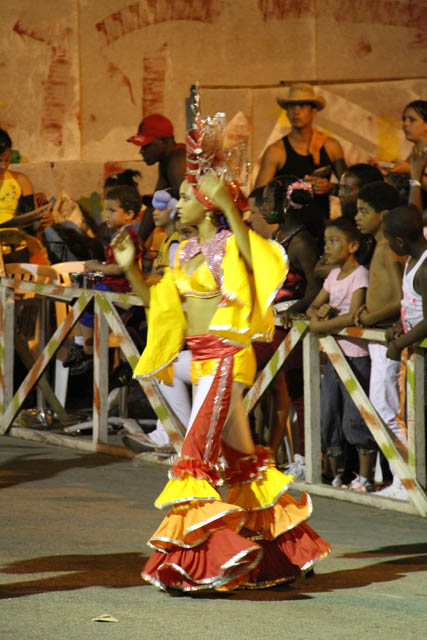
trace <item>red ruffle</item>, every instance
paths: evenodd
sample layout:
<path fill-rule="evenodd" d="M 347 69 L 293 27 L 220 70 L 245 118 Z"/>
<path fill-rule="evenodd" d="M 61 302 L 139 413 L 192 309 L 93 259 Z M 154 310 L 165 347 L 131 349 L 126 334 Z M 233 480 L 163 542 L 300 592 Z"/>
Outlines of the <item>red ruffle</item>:
<path fill-rule="evenodd" d="M 224 474 L 225 485 L 230 486 L 250 482 L 257 479 L 261 479 L 262 475 L 262 470 L 274 465 L 269 447 L 257 446 L 254 453 L 249 455 L 244 455 L 223 442 L 222 445 L 222 452 L 227 464 Z"/>
<path fill-rule="evenodd" d="M 197 459 L 189 457 L 175 457 L 173 463 L 171 470 L 169 474 L 170 478 L 174 478 L 178 479 L 187 475 L 191 476 L 197 479 L 203 478 L 205 479 L 215 486 L 222 484 L 222 480 L 216 468 Z"/>
<path fill-rule="evenodd" d="M 284 533 L 274 540 L 256 539 L 257 544 L 263 549 L 263 557 L 248 579 L 246 586 L 254 588 L 282 583 L 294 579 L 300 575 L 301 571 L 310 569 L 317 561 L 327 556 L 331 550 L 330 546 L 310 527 L 306 523 L 302 523 L 297 527 Z"/>
<path fill-rule="evenodd" d="M 223 588 L 229 585 L 234 587 L 248 579 L 251 571 L 259 561 L 262 551 L 258 544 L 228 529 L 223 529 L 212 532 L 207 540 L 195 548 L 185 549 L 178 547 L 167 554 L 155 551 L 146 564 L 142 572 L 142 578 L 163 589 L 174 588 L 186 591 Z"/>

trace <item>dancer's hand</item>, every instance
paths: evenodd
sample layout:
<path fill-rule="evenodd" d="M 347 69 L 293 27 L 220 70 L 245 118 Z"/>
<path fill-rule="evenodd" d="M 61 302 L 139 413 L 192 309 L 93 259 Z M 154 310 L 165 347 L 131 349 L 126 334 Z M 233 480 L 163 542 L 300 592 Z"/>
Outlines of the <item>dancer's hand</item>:
<path fill-rule="evenodd" d="M 226 214 L 228 209 L 235 206 L 229 187 L 224 181 L 223 177 L 219 178 L 213 171 L 202 176 L 198 184 L 198 189 L 202 194 L 207 196 L 211 203 L 219 210 Z"/>
<path fill-rule="evenodd" d="M 135 264 L 135 256 L 136 258 L 135 246 L 129 234 L 126 230 L 122 230 L 116 235 L 111 244 L 115 258 L 119 266 L 126 272 Z"/>

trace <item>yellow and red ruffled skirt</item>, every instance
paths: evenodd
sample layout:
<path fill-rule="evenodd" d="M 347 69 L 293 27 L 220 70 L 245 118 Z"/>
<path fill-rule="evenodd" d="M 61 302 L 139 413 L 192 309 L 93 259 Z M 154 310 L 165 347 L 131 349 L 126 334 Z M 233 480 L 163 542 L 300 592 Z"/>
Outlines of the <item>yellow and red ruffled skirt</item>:
<path fill-rule="evenodd" d="M 243 455 L 222 443 L 222 455 L 226 462 L 224 478 L 228 487 L 225 503 L 213 485 L 214 469 L 207 474 L 203 464 L 196 460 L 187 458 L 176 459 L 173 469 L 174 475 L 156 501 L 157 508 L 171 508 L 148 544 L 155 551 L 143 569 L 142 578 L 164 590 L 175 589 L 194 591 L 207 589 L 230 590 L 236 588 L 261 588 L 293 580 L 330 552 L 330 547 L 318 534 L 305 523 L 312 511 L 311 499 L 304 493 L 299 502 L 286 492 L 293 477 L 282 474 L 274 467 L 268 448 L 258 447 L 253 455 Z"/>

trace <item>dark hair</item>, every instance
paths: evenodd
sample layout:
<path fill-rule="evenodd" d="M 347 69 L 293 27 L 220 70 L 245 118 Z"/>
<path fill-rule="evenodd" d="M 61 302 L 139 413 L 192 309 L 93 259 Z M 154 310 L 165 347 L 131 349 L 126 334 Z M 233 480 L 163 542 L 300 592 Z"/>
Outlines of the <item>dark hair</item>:
<path fill-rule="evenodd" d="M 396 188 L 390 184 L 383 181 L 381 182 L 374 182 L 366 185 L 360 189 L 358 196 L 358 200 L 361 200 L 365 202 L 369 205 L 378 213 L 385 210 L 389 210 L 399 206 L 400 202 L 399 194 Z"/>
<path fill-rule="evenodd" d="M 358 163 L 347 167 L 346 174 L 350 174 L 357 178 L 360 188 L 367 184 L 374 182 L 379 182 L 384 180 L 383 175 L 379 169 L 379 168 L 371 164 L 365 163 Z"/>
<path fill-rule="evenodd" d="M 119 185 L 106 190 L 105 199 L 118 201 L 122 209 L 128 212 L 133 210 L 135 218 L 139 214 L 141 207 L 141 197 L 138 191 L 133 187 L 126 185 Z"/>
<path fill-rule="evenodd" d="M 400 237 L 409 242 L 417 242 L 423 234 L 423 225 L 422 214 L 414 204 L 408 204 L 399 206 L 387 212 L 383 217 L 382 224 L 384 232 L 394 237 Z"/>
<path fill-rule="evenodd" d="M 270 182 L 268 186 L 274 188 L 274 209 L 277 213 L 277 218 L 278 222 L 284 218 L 285 212 L 285 207 L 289 206 L 286 200 L 288 187 L 296 182 L 302 182 L 298 177 L 290 175 L 282 175 L 284 176 L 279 176 Z M 292 202 L 297 205 L 304 207 L 311 203 L 312 199 L 312 195 L 309 191 L 302 189 L 294 189 L 292 192 Z"/>
<path fill-rule="evenodd" d="M 138 184 L 135 176 L 141 176 L 140 172 L 135 170 L 127 169 L 126 170 L 109 176 L 105 179 L 104 184 L 104 190 L 115 186 L 126 185 L 134 188 L 138 190 Z"/>
<path fill-rule="evenodd" d="M 348 241 L 358 241 L 362 246 L 364 239 L 362 234 L 357 227 L 355 222 L 352 218 L 348 217 L 341 216 L 341 217 L 326 221 L 325 228 L 329 228 L 332 227 L 336 228 L 343 233 L 346 237 Z"/>
<path fill-rule="evenodd" d="M 1 129 L 0 130 L 0 154 L 4 153 L 7 149 L 11 149 L 12 147 L 12 141 L 9 135 L 5 130 Z"/>
<path fill-rule="evenodd" d="M 415 100 L 406 105 L 403 111 L 403 115 L 408 108 L 413 109 L 426 123 L 427 121 L 427 101 L 425 100 Z"/>
<path fill-rule="evenodd" d="M 255 198 L 255 203 L 257 207 L 260 207 L 262 204 L 264 188 L 264 186 L 259 187 L 255 188 L 250 192 L 248 198 Z"/>

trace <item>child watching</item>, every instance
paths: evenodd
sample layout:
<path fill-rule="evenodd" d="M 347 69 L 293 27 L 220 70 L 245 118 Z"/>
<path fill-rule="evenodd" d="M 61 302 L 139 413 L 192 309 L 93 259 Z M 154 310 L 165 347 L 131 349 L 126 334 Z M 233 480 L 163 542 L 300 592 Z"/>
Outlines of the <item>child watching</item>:
<path fill-rule="evenodd" d="M 355 311 L 364 303 L 369 275 L 368 270 L 357 263 L 356 254 L 361 244 L 361 236 L 354 223 L 350 218 L 341 217 L 327 223 L 325 234 L 325 248 L 324 253 L 328 262 L 338 266 L 331 271 L 324 282 L 323 287 L 307 311 L 311 331 L 321 334 L 334 333 L 352 324 Z M 321 384 L 321 418 L 322 444 L 326 457 L 325 474 L 329 467 L 333 477 L 332 485 L 339 488 L 342 484 L 343 455 L 345 450 L 346 442 L 356 447 L 359 459 L 359 472 L 349 486 L 356 491 L 370 491 L 374 490 L 373 479 L 374 463 L 377 449 L 375 441 L 344 385 L 340 380 L 331 362 L 328 359 Z M 338 338 L 337 342 L 343 351 L 352 370 L 367 393 L 369 385 L 370 365 L 369 352 L 363 341 L 350 338 Z"/>
<path fill-rule="evenodd" d="M 141 198 L 137 190 L 130 186 L 122 185 L 110 188 L 106 194 L 104 209 L 104 215 L 107 225 L 112 233 L 112 239 L 123 229 L 127 230 L 135 246 L 137 263 L 141 263 L 142 251 L 140 241 L 133 224 L 141 208 Z M 85 262 L 85 273 L 97 271 L 103 274 L 103 281 L 96 284 L 93 288 L 101 290 L 125 293 L 130 291 L 129 283 L 123 271 L 116 261 L 110 243 L 105 249 L 105 263 L 97 260 L 90 260 Z M 75 357 L 68 365 L 70 369 L 70 375 L 80 375 L 92 369 L 93 365 L 93 333 L 94 319 L 93 312 L 87 311 L 81 316 L 80 327 L 84 340 L 83 350 L 76 353 Z"/>
<path fill-rule="evenodd" d="M 398 255 L 407 257 L 403 278 L 403 297 L 401 303 L 401 321 L 398 326 L 390 329 L 386 332 L 387 348 L 387 357 L 393 360 L 400 360 L 401 352 L 404 348 L 419 342 L 427 337 L 427 241 L 423 234 L 423 224 L 422 215 L 415 205 L 398 207 L 385 214 L 383 220 L 383 228 L 385 237 L 389 243 L 392 250 Z M 390 497 L 399 497 L 399 492 L 392 486 L 382 490 L 381 494 Z M 427 390 L 427 358 L 425 359 L 424 400 L 426 408 Z"/>
<path fill-rule="evenodd" d="M 384 236 L 382 220 L 385 213 L 399 205 L 399 194 L 393 186 L 384 182 L 377 182 L 366 185 L 360 190 L 357 201 L 358 211 L 355 220 L 362 234 L 370 234 L 374 236 L 376 244 L 370 267 L 370 277 L 365 303 L 357 311 L 353 319 L 357 325 L 366 327 L 371 326 L 389 327 L 399 318 L 400 308 L 402 270 L 401 259 L 393 252 Z M 371 361 L 371 374 L 369 396 L 374 407 L 394 435 L 407 447 L 406 435 L 396 419 L 400 409 L 399 378 L 400 364 L 386 357 L 387 346 L 373 342 L 368 344 Z M 406 492 L 397 477 L 393 477 L 393 485 L 395 493 L 401 493 L 404 500 L 407 496 Z"/>
<path fill-rule="evenodd" d="M 153 263 L 153 274 L 162 276 L 165 268 L 173 264 L 175 255 L 179 242 L 179 234 L 175 226 L 177 209 L 176 206 L 179 198 L 179 194 L 171 190 L 161 190 L 155 192 L 152 201 L 153 209 L 153 219 L 155 227 L 162 227 L 166 234 L 159 248 L 158 253 Z"/>

